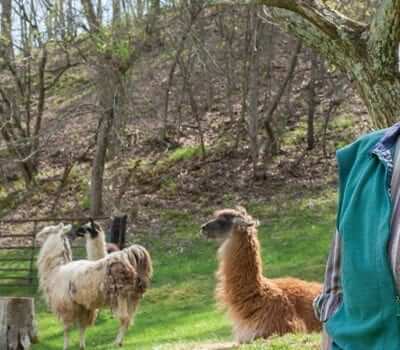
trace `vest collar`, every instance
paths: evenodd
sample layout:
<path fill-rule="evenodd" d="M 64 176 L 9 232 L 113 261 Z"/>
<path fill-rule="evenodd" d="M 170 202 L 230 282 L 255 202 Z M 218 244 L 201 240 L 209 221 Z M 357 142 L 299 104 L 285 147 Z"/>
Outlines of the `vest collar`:
<path fill-rule="evenodd" d="M 393 168 L 393 148 L 395 144 L 400 133 L 400 121 L 386 130 L 384 134 L 377 144 L 375 144 L 370 153 L 376 155 L 386 166 L 390 173 L 392 172 Z"/>

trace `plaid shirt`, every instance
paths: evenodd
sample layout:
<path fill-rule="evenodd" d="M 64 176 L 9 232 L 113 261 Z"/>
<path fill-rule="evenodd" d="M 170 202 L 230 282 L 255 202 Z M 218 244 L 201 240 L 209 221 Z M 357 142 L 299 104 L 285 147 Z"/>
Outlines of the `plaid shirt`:
<path fill-rule="evenodd" d="M 393 205 L 393 211 L 391 225 L 391 235 L 388 246 L 388 254 L 397 289 L 400 293 L 400 199 L 400 137 L 400 123 L 397 123 L 387 130 L 383 137 L 375 146 L 370 153 L 376 156 L 385 163 L 391 177 L 389 189 Z M 341 278 L 341 240 L 339 232 L 335 232 L 326 268 L 324 286 L 322 294 L 317 297 L 314 302 L 314 309 L 317 316 L 322 322 L 327 321 L 336 310 L 342 301 Z M 392 150 L 395 149 L 394 155 Z"/>

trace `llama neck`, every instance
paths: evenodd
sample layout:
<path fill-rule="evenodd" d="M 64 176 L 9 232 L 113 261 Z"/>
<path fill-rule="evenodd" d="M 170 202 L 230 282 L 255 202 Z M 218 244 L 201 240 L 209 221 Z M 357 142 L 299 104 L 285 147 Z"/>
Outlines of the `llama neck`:
<path fill-rule="evenodd" d="M 72 261 L 72 254 L 70 246 L 67 240 L 59 237 L 55 235 L 52 235 L 46 240 L 41 249 L 39 254 L 37 263 L 38 267 L 38 272 L 41 278 L 48 275 L 54 271 L 59 267 L 71 261 Z"/>
<path fill-rule="evenodd" d="M 262 270 L 262 261 L 260 253 L 260 245 L 257 236 L 256 229 L 251 227 L 246 233 L 239 232 L 233 233 L 232 237 L 223 244 L 219 251 L 220 266 L 219 270 L 220 282 L 222 282 L 222 286 L 225 290 L 236 289 L 249 289 L 256 290 L 261 284 L 263 279 Z"/>
<path fill-rule="evenodd" d="M 87 256 L 89 260 L 98 260 L 104 258 L 107 254 L 106 248 L 105 235 L 103 231 L 99 231 L 97 237 L 93 238 L 87 236 L 86 243 Z"/>

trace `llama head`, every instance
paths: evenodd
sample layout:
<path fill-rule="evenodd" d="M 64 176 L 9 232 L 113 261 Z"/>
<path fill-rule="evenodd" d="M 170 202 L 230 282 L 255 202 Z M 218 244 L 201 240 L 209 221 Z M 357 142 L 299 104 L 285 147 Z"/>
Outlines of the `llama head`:
<path fill-rule="evenodd" d="M 214 219 L 204 224 L 201 228 L 201 232 L 206 238 L 210 239 L 214 239 L 222 241 L 230 237 L 234 233 L 247 233 L 255 231 L 253 230 L 249 230 L 250 228 L 254 228 L 258 226 L 258 221 L 253 219 L 247 212 L 245 208 L 241 207 L 236 207 L 236 209 L 223 209 L 215 212 Z"/>
<path fill-rule="evenodd" d="M 36 237 L 42 245 L 38 258 L 39 274 L 43 276 L 43 273 L 51 271 L 54 268 L 62 264 L 72 261 L 72 250 L 69 241 L 70 237 L 69 236 L 73 225 L 65 225 L 61 223 L 57 225 L 48 226 L 41 230 Z"/>
<path fill-rule="evenodd" d="M 49 236 L 54 235 L 58 235 L 62 238 L 66 237 L 71 231 L 72 227 L 71 225 L 65 225 L 62 223 L 57 224 L 59 225 L 53 225 L 47 226 L 40 231 L 36 236 L 36 240 L 40 243 L 43 243 Z"/>
<path fill-rule="evenodd" d="M 90 218 L 88 222 L 73 229 L 73 234 L 74 238 L 81 237 L 85 237 L 86 235 L 90 236 L 91 240 L 97 238 L 99 234 L 102 230 L 99 224 L 95 223 L 93 219 Z"/>

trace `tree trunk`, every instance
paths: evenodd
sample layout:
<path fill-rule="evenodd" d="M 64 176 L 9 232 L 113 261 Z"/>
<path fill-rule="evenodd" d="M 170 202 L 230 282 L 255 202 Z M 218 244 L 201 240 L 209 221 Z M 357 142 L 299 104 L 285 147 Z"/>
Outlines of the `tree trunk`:
<path fill-rule="evenodd" d="M 93 33 L 97 33 L 98 29 L 99 31 L 100 25 L 99 19 L 97 16 L 91 0 L 81 0 L 81 2 L 85 15 L 86 18 L 88 22 L 90 30 Z"/>
<path fill-rule="evenodd" d="M 1 33 L 0 38 L 0 53 L 6 57 L 14 58 L 12 31 L 11 25 L 12 21 L 12 0 L 1 0 L 1 5 L 2 10 L 0 26 Z"/>
<path fill-rule="evenodd" d="M 161 29 L 159 21 L 160 20 L 161 12 L 161 5 L 160 0 L 150 0 L 149 3 L 149 13 L 148 32 L 150 39 L 151 44 L 152 43 L 153 47 L 159 47 L 161 44 Z"/>
<path fill-rule="evenodd" d="M 114 35 L 118 35 L 119 34 L 119 30 L 121 17 L 121 5 L 120 0 L 113 0 L 112 3 L 112 21 L 113 31 L 112 31 Z"/>
<path fill-rule="evenodd" d="M 258 20 L 256 8 L 252 8 L 250 14 L 251 42 L 248 54 L 249 65 L 248 84 L 248 131 L 250 142 L 250 149 L 252 161 L 253 173 L 254 179 L 257 175 L 257 168 L 259 157 L 258 127 L 258 107 L 259 89 L 258 84 L 259 66 L 257 42 L 258 32 Z"/>
<path fill-rule="evenodd" d="M 102 0 L 97 0 L 97 6 L 96 10 L 97 14 L 97 17 L 100 25 L 102 24 L 103 16 L 103 7 Z"/>
<path fill-rule="evenodd" d="M 35 317 L 34 298 L 14 298 L 2 297 L 0 300 L 0 350 L 26 350 L 31 348 L 31 344 L 38 342 Z"/>
<path fill-rule="evenodd" d="M 74 21 L 74 15 L 73 4 L 73 0 L 67 0 L 67 8 L 66 12 L 67 20 L 67 32 L 70 37 L 75 37 L 76 35 L 76 27 Z"/>
<path fill-rule="evenodd" d="M 139 20 L 143 19 L 144 9 L 144 0 L 137 0 L 136 3 L 136 14 Z"/>
<path fill-rule="evenodd" d="M 103 186 L 104 172 L 108 147 L 109 143 L 109 139 L 114 119 L 114 110 L 112 105 L 109 110 L 106 110 L 103 119 L 100 124 L 97 137 L 96 150 L 92 168 L 91 178 L 90 199 L 90 214 L 94 217 L 102 215 L 103 197 Z"/>
<path fill-rule="evenodd" d="M 99 103 L 102 109 L 102 113 L 97 132 L 95 156 L 93 162 L 91 176 L 90 199 L 90 214 L 93 216 L 98 216 L 102 214 L 103 200 L 103 182 L 107 153 L 110 143 L 111 133 L 115 123 L 116 115 L 119 111 L 119 107 L 120 103 L 119 98 L 122 84 L 117 72 L 109 69 L 109 67 L 104 66 L 95 73 L 96 86 L 98 90 L 98 95 Z"/>
<path fill-rule="evenodd" d="M 242 70 L 241 83 L 241 106 L 240 117 L 238 123 L 236 140 L 234 149 L 238 149 L 241 138 L 241 134 L 246 124 L 246 116 L 248 112 L 248 103 L 247 103 L 249 87 L 249 55 L 251 44 L 251 25 L 250 16 L 251 8 L 246 13 L 246 29 L 244 37 L 244 45 L 243 50 L 245 57 L 243 64 Z"/>
<path fill-rule="evenodd" d="M 66 9 L 65 5 L 64 0 L 59 0 L 58 5 L 59 3 L 58 14 L 57 12 L 58 22 L 58 27 L 60 31 L 62 41 L 63 40 L 65 40 L 66 28 L 66 19 L 65 17 Z"/>
<path fill-rule="evenodd" d="M 183 78 L 183 82 L 186 87 L 186 92 L 189 99 L 189 103 L 191 108 L 192 116 L 194 117 L 199 137 L 199 142 L 202 156 L 203 160 L 206 156 L 206 149 L 205 144 L 204 133 L 202 125 L 202 117 L 206 110 L 200 108 L 196 99 L 194 91 L 192 78 L 191 73 L 193 70 L 193 63 L 190 56 L 186 63 L 182 59 L 178 58 L 178 63 L 182 73 Z"/>
<path fill-rule="evenodd" d="M 270 102 L 264 118 L 263 119 L 263 125 L 265 132 L 266 139 L 270 141 L 270 145 L 269 150 L 266 149 L 264 156 L 265 161 L 271 155 L 276 155 L 279 150 L 279 141 L 278 136 L 274 134 L 274 130 L 272 129 L 271 122 L 274 114 L 286 90 L 289 83 L 292 79 L 294 75 L 298 60 L 298 57 L 301 51 L 302 47 L 301 41 L 297 41 L 294 51 L 290 59 L 289 64 L 288 71 L 285 78 L 282 83 L 273 99 Z"/>

